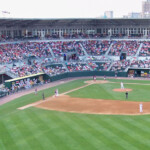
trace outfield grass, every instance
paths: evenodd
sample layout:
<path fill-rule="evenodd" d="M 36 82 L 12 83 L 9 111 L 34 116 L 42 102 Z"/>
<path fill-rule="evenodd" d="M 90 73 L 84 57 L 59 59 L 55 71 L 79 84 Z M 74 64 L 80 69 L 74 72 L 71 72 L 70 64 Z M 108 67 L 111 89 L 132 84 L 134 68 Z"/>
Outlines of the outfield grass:
<path fill-rule="evenodd" d="M 4 105 L 0 106 L 0 150 L 150 150 L 150 115 L 134 116 L 108 115 L 96 115 L 80 114 L 68 113 L 52 111 L 44 110 L 32 107 L 24 110 L 15 109 L 24 105 L 38 100 L 42 98 L 40 91 L 37 96 L 31 94 L 24 96 Z M 59 93 L 64 92 L 80 86 L 84 85 L 83 80 L 78 80 L 62 85 L 56 87 L 59 88 Z M 97 92 L 92 96 L 99 94 L 99 88 L 104 91 L 106 91 L 106 95 L 108 95 L 106 88 L 107 85 L 110 89 L 114 86 L 118 87 L 119 83 L 115 83 L 113 84 L 93 85 L 92 90 L 97 88 Z M 54 94 L 55 87 L 44 91 L 45 95 L 48 96 Z M 146 91 L 144 90 L 145 86 L 142 86 L 143 92 L 148 93 L 149 87 Z M 143 93 L 143 100 L 148 98 Z M 137 85 L 128 85 L 131 86 L 135 86 L 132 88 L 137 88 Z M 91 92 L 86 91 L 86 96 Z M 74 92 L 71 93 L 72 97 L 75 92 Z M 82 92 L 80 92 L 81 97 L 82 96 Z M 83 91 L 85 89 L 80 89 Z M 110 93 L 109 97 L 112 95 Z M 140 92 L 140 86 L 139 89 Z"/>
<path fill-rule="evenodd" d="M 108 79 L 108 81 L 114 82 L 118 82 L 129 83 L 133 83 L 146 84 L 150 84 L 150 80 L 137 80 L 127 79 L 129 80 L 123 79 Z M 100 78 L 101 80 L 103 79 L 101 78 Z"/>
<path fill-rule="evenodd" d="M 81 89 L 70 93 L 68 94 L 73 97 L 90 98 L 98 99 L 121 100 L 126 100 L 125 96 L 125 92 L 116 92 L 112 90 L 115 89 L 120 88 L 120 82 L 118 83 L 114 83 L 98 84 L 94 84 Z M 128 101 L 150 101 L 150 85 L 126 84 L 128 83 L 124 84 L 124 87 L 127 88 L 133 89 L 133 91 L 131 92 L 129 92 L 128 99 Z"/>

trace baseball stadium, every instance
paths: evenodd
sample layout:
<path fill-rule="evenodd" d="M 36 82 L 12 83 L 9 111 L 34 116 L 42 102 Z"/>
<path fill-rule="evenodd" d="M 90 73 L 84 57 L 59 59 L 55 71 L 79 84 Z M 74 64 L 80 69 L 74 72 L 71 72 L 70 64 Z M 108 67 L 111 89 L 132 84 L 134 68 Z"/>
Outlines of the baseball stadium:
<path fill-rule="evenodd" d="M 0 150 L 150 150 L 150 60 L 150 19 L 89 19 L 85 18 L 67 19 L 14 19 L 4 18 L 0 20 L 0 119 Z"/>

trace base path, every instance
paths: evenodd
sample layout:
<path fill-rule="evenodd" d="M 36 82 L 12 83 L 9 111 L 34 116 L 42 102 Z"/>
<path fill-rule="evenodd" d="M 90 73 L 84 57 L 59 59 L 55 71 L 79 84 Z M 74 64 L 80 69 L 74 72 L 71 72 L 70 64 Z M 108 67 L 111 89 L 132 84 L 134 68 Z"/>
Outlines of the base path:
<path fill-rule="evenodd" d="M 124 89 L 113 89 L 113 91 L 118 92 L 129 92 L 133 90 L 131 89 L 126 88 Z"/>
<path fill-rule="evenodd" d="M 150 114 L 150 102 L 142 102 L 143 105 L 143 113 L 140 113 L 139 110 L 139 105 L 141 102 L 131 102 L 127 101 L 111 100 L 94 99 L 84 98 L 73 98 L 67 95 L 63 95 L 55 98 L 51 98 L 48 100 L 33 107 L 35 107 L 50 110 L 60 111 L 67 112 L 78 113 L 97 114 L 111 114 L 120 115 L 137 115 L 146 114 Z"/>

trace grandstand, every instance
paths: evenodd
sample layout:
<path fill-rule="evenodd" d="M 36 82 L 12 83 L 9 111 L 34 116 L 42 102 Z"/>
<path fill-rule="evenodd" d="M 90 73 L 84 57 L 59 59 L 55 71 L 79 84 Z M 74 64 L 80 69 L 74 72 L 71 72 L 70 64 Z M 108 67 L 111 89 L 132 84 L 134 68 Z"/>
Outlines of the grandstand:
<path fill-rule="evenodd" d="M 45 74 L 39 82 L 43 82 L 52 81 L 67 77 L 100 75 L 115 76 L 116 72 L 118 76 L 126 77 L 129 76 L 139 77 L 143 76 L 143 71 L 146 77 L 149 77 L 150 69 L 149 60 L 150 62 L 150 29 L 149 27 L 150 19 L 0 19 L 0 63 L 1 71 L 0 82 L 3 83 L 8 79 L 14 79 L 18 82 L 17 78 L 24 77 L 40 73 Z M 8 88 L 12 90 L 10 86 Z"/>

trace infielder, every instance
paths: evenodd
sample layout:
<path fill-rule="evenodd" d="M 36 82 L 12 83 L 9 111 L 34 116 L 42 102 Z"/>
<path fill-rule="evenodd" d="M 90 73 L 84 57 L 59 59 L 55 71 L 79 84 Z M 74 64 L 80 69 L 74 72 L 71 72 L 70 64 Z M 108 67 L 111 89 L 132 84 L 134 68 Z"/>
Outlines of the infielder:
<path fill-rule="evenodd" d="M 93 76 L 93 80 L 96 81 L 96 76 Z"/>
<path fill-rule="evenodd" d="M 106 75 L 104 75 L 104 80 L 106 80 Z"/>
<path fill-rule="evenodd" d="M 59 94 L 59 93 L 57 88 L 55 91 L 55 97 L 60 95 Z"/>
<path fill-rule="evenodd" d="M 121 84 L 121 89 L 124 89 L 124 86 L 122 81 Z"/>
<path fill-rule="evenodd" d="M 37 95 L 37 88 L 35 88 L 35 95 Z"/>
<path fill-rule="evenodd" d="M 43 100 L 45 100 L 45 96 L 43 91 L 42 96 Z"/>
<path fill-rule="evenodd" d="M 139 104 L 139 109 L 141 114 L 143 111 L 143 104 L 141 104 L 143 103 Z"/>

